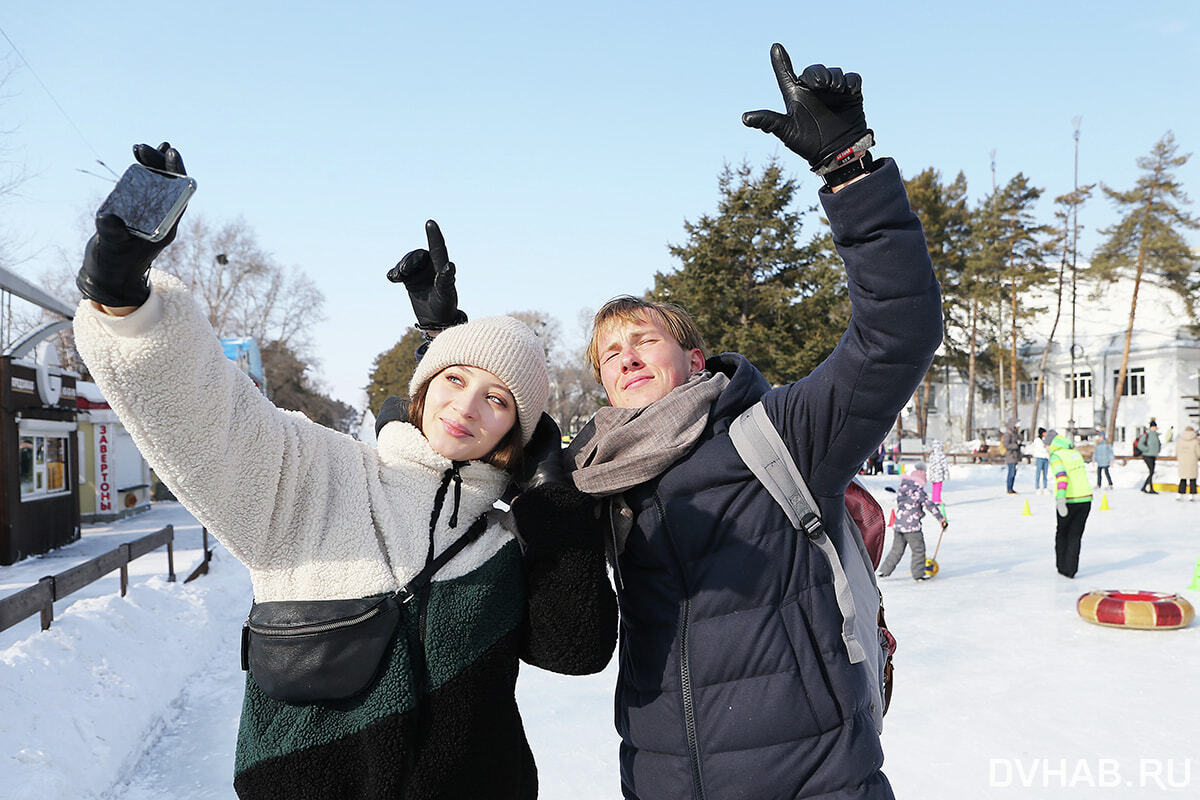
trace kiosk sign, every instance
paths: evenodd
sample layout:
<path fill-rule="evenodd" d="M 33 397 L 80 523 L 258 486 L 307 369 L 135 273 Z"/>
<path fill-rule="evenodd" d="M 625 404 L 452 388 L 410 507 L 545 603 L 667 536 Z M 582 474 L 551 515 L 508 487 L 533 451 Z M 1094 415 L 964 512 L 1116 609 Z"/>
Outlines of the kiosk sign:
<path fill-rule="evenodd" d="M 96 481 L 96 512 L 111 512 L 113 508 L 111 482 L 111 466 L 108 459 L 109 451 L 109 437 L 107 424 L 95 424 L 94 429 L 97 470 Z"/>

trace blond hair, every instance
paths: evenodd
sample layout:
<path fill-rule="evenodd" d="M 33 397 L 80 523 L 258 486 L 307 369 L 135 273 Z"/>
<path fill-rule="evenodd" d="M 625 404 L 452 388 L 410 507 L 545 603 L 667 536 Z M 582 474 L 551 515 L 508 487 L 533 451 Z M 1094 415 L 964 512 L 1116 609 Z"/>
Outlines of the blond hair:
<path fill-rule="evenodd" d="M 670 334 L 679 346 L 687 352 L 698 348 L 707 359 L 706 345 L 698 328 L 688 313 L 681 307 L 671 303 L 651 301 L 628 295 L 622 295 L 609 301 L 596 313 L 593 322 L 591 339 L 585 355 L 597 382 L 601 382 L 600 369 L 599 338 L 607 328 L 619 323 L 654 322 Z"/>

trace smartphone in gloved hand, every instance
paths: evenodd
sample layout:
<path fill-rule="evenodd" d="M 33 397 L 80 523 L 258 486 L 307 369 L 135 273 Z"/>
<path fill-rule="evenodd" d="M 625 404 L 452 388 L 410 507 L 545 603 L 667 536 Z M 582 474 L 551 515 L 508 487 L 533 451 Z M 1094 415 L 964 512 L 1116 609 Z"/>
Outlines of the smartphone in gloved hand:
<path fill-rule="evenodd" d="M 193 178 L 160 171 L 135 163 L 127 169 L 98 211 L 96 215 L 114 214 L 123 221 L 129 233 L 152 242 L 158 242 L 165 238 L 182 214 L 197 185 Z"/>

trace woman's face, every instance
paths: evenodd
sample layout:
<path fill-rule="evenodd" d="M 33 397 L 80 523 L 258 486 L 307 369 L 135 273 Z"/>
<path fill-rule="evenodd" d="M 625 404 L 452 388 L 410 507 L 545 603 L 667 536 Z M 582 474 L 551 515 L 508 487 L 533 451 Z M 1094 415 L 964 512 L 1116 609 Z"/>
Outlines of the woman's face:
<path fill-rule="evenodd" d="M 480 459 L 492 452 L 513 427 L 516 420 L 516 404 L 512 393 L 494 374 L 477 367 L 451 366 L 436 374 L 430 381 L 420 426 L 432 448 L 441 455 L 457 462 Z"/>

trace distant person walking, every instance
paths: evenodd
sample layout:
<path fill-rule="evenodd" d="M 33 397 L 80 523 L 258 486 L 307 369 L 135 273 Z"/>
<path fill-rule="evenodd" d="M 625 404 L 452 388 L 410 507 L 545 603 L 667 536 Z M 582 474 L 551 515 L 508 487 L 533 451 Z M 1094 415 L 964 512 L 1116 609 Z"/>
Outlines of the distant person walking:
<path fill-rule="evenodd" d="M 1014 417 L 1009 420 L 1008 427 L 1004 434 L 1002 443 L 1005 448 L 1005 462 L 1007 466 L 1006 487 L 1008 494 L 1015 494 L 1014 484 L 1017 471 L 1017 465 L 1021 456 L 1021 443 L 1019 429 L 1019 420 Z"/>
<path fill-rule="evenodd" d="M 931 498 L 933 503 L 942 503 L 941 497 L 942 485 L 948 476 L 947 460 L 944 451 L 944 446 L 941 440 L 933 439 L 930 444 L 931 450 L 928 461 L 927 475 L 931 488 Z"/>
<path fill-rule="evenodd" d="M 1139 452 L 1148 469 L 1148 474 L 1141 488 L 1143 493 L 1158 494 L 1153 485 L 1153 479 L 1157 457 L 1161 450 L 1161 442 L 1157 432 L 1157 422 L 1152 418 L 1146 431 L 1141 435 L 1137 441 Z"/>
<path fill-rule="evenodd" d="M 885 454 L 885 446 L 882 442 L 869 457 L 867 463 L 867 474 L 872 475 L 883 474 L 884 470 L 883 466 L 883 462 Z"/>
<path fill-rule="evenodd" d="M 1198 463 L 1200 463 L 1200 440 L 1194 427 L 1189 425 L 1182 432 L 1176 444 L 1176 452 L 1178 476 L 1178 491 L 1177 500 L 1184 501 L 1185 487 L 1187 488 L 1187 499 L 1195 502 L 1197 491 L 1197 485 Z"/>
<path fill-rule="evenodd" d="M 1102 475 L 1106 478 L 1108 488 L 1114 488 L 1109 468 L 1114 458 L 1113 450 L 1104 433 L 1100 432 L 1097 436 L 1097 442 L 1094 448 L 1093 460 L 1096 465 L 1097 483 L 1096 488 L 1101 488 L 1101 479 Z"/>
<path fill-rule="evenodd" d="M 1092 496 L 1085 464 L 1082 457 L 1074 448 L 1070 440 L 1052 430 L 1045 432 L 1043 440 L 1050 452 L 1050 465 L 1056 479 L 1055 503 L 1057 515 L 1055 545 L 1057 572 L 1069 578 L 1074 578 L 1077 571 L 1082 537 L 1091 506 Z"/>
<path fill-rule="evenodd" d="M 1048 477 L 1049 453 L 1042 439 L 1047 431 L 1044 427 L 1038 427 L 1036 436 L 1031 445 L 1031 454 L 1034 460 L 1035 470 L 1035 490 L 1039 495 L 1048 492 Z"/>

